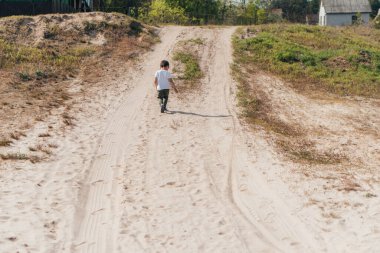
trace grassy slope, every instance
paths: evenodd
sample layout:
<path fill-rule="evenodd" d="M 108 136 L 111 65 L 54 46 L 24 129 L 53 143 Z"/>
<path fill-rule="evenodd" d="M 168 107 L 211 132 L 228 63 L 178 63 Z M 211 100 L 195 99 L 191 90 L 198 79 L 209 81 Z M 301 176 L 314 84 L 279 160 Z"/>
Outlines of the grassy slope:
<path fill-rule="evenodd" d="M 291 82 L 296 87 L 302 90 L 319 89 L 342 95 L 356 95 L 374 97 L 380 97 L 380 31 L 366 27 L 352 27 L 336 28 L 300 25 L 277 24 L 252 27 L 242 31 L 234 38 L 235 60 L 247 66 L 251 65 L 276 74 Z"/>

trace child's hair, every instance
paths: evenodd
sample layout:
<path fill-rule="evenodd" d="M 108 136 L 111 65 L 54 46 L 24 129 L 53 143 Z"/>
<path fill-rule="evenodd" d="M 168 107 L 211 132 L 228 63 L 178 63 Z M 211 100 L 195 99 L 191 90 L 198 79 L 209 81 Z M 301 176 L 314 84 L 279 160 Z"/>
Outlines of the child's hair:
<path fill-rule="evenodd" d="M 160 66 L 161 68 L 165 67 L 169 67 L 169 62 L 167 60 L 163 60 L 162 62 L 161 60 Z"/>

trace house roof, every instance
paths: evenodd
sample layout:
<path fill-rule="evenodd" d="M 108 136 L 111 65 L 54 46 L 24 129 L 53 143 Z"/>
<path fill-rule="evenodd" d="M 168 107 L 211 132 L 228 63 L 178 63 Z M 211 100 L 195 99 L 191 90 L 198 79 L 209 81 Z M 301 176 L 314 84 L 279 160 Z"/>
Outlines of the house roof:
<path fill-rule="evenodd" d="M 322 0 L 322 3 L 326 11 L 326 13 L 355 13 L 359 12 L 364 13 L 368 13 L 372 12 L 371 6 L 368 0 Z"/>

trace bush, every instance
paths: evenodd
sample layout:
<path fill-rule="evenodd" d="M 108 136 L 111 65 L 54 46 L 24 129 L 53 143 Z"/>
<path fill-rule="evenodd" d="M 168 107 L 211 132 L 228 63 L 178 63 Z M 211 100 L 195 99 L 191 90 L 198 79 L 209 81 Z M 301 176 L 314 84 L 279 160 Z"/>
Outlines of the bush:
<path fill-rule="evenodd" d="M 151 5 L 149 12 L 147 14 L 143 14 L 141 18 L 144 22 L 157 24 L 161 23 L 165 23 L 184 24 L 188 23 L 189 19 L 185 14 L 185 10 L 183 8 L 179 7 L 172 7 L 167 4 L 165 0 L 154 0 Z"/>

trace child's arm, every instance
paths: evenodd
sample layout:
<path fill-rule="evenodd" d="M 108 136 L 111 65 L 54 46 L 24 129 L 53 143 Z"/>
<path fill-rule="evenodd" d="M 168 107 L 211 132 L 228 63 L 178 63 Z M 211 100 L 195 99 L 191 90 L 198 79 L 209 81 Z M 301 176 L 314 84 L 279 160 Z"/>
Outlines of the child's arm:
<path fill-rule="evenodd" d="M 157 76 L 154 80 L 154 88 L 157 89 L 158 83 Z"/>
<path fill-rule="evenodd" d="M 172 86 L 174 90 L 177 94 L 178 92 L 178 90 L 172 78 L 169 78 L 169 81 L 171 85 L 171 88 Z"/>

